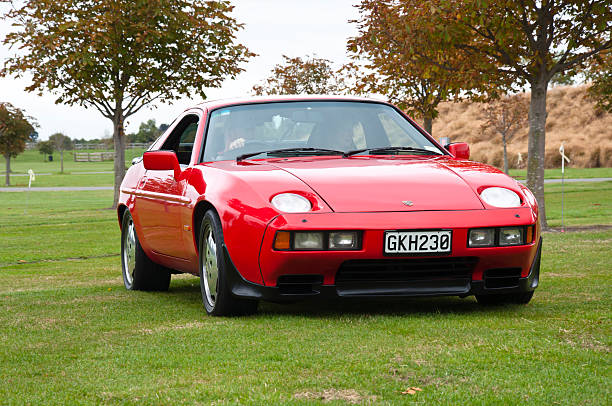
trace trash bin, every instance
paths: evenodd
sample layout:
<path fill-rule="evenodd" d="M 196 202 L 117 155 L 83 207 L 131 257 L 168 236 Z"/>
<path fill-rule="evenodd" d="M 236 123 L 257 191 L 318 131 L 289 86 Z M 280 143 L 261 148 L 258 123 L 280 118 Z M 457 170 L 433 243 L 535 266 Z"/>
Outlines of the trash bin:
<path fill-rule="evenodd" d="M 52 162 L 53 161 L 53 157 L 54 156 L 50 155 L 48 157 L 49 162 Z"/>

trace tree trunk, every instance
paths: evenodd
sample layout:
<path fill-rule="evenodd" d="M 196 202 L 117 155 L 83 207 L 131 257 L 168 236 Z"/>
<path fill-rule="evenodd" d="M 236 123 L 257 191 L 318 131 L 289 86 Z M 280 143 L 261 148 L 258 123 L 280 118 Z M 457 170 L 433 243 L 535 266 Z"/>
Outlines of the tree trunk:
<path fill-rule="evenodd" d="M 509 174 L 509 168 L 507 152 L 507 146 L 506 135 L 502 133 L 503 149 L 504 171 L 508 176 Z"/>
<path fill-rule="evenodd" d="M 60 157 L 61 165 L 61 169 L 60 173 L 64 174 L 62 173 L 64 172 L 63 161 L 63 150 L 64 149 L 60 150 Z"/>
<path fill-rule="evenodd" d="M 7 154 L 4 156 L 6 161 L 6 173 L 5 184 L 6 186 L 10 186 L 10 155 L 8 154 Z"/>
<path fill-rule="evenodd" d="M 113 119 L 114 131 L 113 135 L 114 147 L 114 196 L 112 208 L 116 208 L 118 204 L 120 186 L 125 175 L 125 143 L 124 120 L 123 111 L 118 107 Z M 118 103 L 116 104 L 119 106 L 122 104 Z"/>
<path fill-rule="evenodd" d="M 547 116 L 546 106 L 547 88 L 548 84 L 547 80 L 543 78 L 539 78 L 537 82 L 531 84 L 531 95 L 529 111 L 528 157 L 527 162 L 527 185 L 534 194 L 539 206 L 539 217 L 541 226 L 544 230 L 548 229 L 545 209 L 544 190 L 545 143 L 545 128 Z"/>
<path fill-rule="evenodd" d="M 426 131 L 431 135 L 432 135 L 432 125 L 433 119 L 430 117 L 424 117 L 423 122 L 423 126 Z"/>

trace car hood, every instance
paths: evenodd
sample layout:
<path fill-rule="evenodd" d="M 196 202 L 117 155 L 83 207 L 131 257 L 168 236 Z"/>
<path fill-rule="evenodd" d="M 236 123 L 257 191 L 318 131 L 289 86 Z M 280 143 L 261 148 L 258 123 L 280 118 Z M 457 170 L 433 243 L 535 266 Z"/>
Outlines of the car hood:
<path fill-rule="evenodd" d="M 404 157 L 391 158 L 361 157 L 342 158 L 334 157 L 319 159 L 305 159 L 268 160 L 268 164 L 288 172 L 307 184 L 336 212 L 414 211 L 429 210 L 471 210 L 484 208 L 474 186 L 461 175 L 462 167 L 453 168 L 448 165 L 452 161 L 444 157 L 411 159 Z M 494 168 L 483 166 L 497 172 Z"/>

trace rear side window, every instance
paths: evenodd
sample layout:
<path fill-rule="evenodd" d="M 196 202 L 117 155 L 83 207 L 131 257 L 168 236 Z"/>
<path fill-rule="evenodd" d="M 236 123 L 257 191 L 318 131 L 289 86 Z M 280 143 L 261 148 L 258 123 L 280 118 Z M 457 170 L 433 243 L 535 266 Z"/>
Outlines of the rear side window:
<path fill-rule="evenodd" d="M 176 153 L 179 163 L 187 166 L 190 162 L 199 121 L 199 117 L 195 114 L 186 116 L 179 122 L 160 149 L 163 150 L 169 150 Z"/>

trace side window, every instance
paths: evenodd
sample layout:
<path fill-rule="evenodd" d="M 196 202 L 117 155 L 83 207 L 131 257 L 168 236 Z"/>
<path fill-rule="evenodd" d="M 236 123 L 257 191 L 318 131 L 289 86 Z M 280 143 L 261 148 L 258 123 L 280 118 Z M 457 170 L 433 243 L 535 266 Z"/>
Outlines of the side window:
<path fill-rule="evenodd" d="M 196 115 L 187 115 L 179 122 L 160 149 L 165 150 L 170 150 L 175 152 L 180 164 L 188 165 L 190 161 L 198 125 L 199 117 Z"/>

